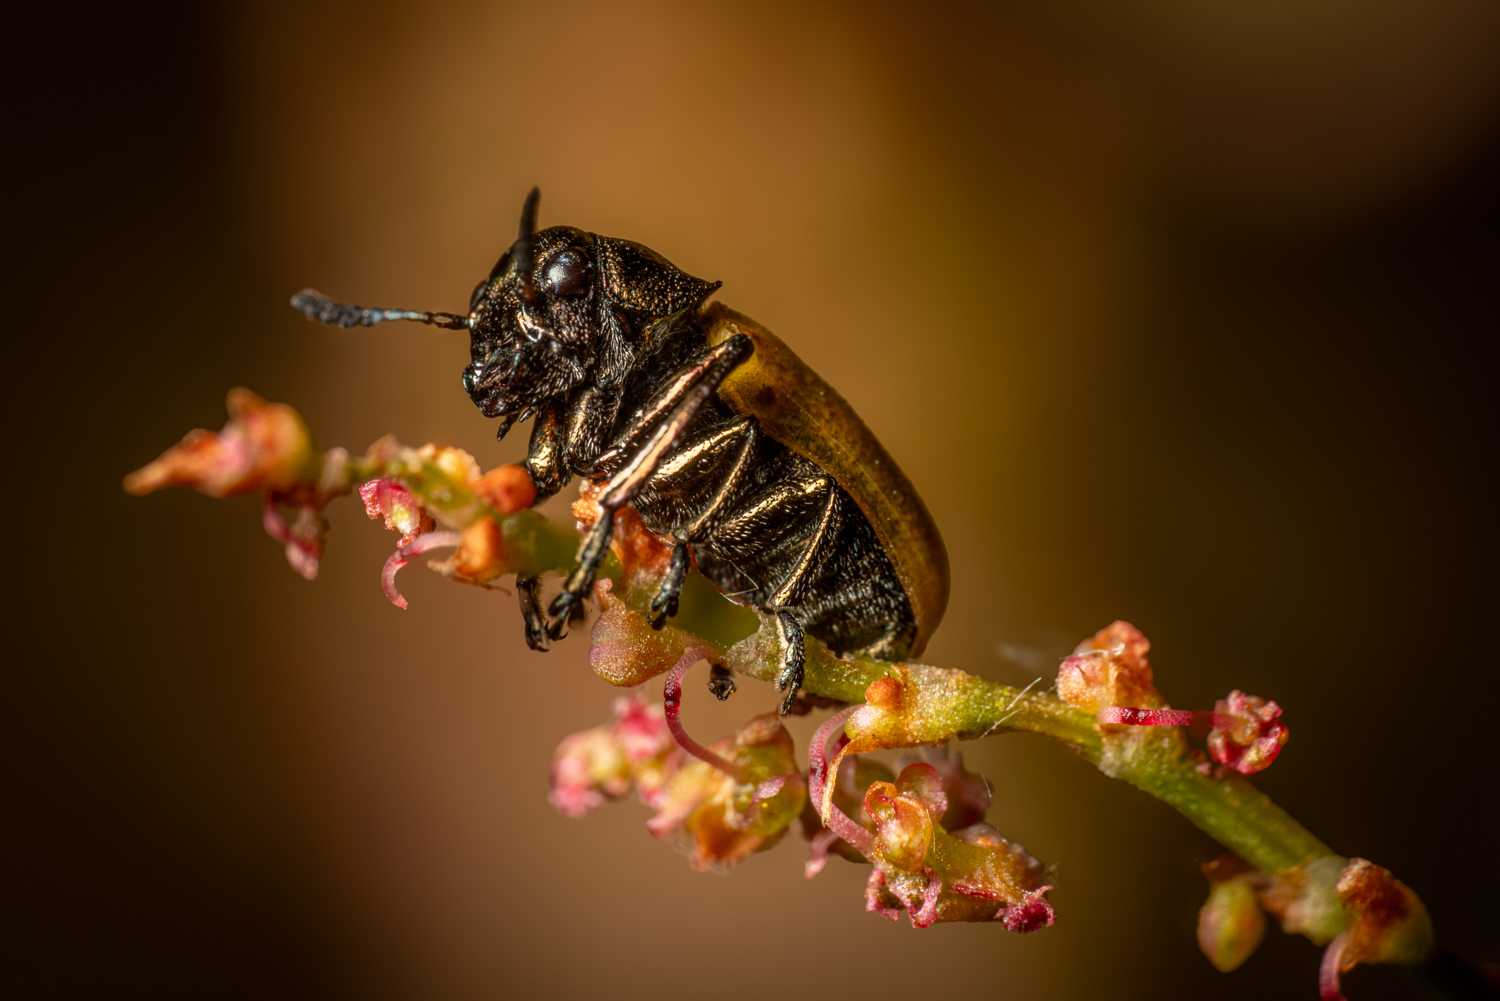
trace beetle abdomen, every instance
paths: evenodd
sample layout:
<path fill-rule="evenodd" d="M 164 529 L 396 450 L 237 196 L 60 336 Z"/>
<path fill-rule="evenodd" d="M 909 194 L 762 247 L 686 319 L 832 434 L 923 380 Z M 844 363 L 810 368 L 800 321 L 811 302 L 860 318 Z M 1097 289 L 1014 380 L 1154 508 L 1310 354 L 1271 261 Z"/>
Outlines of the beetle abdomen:
<path fill-rule="evenodd" d="M 699 318 L 711 346 L 738 334 L 748 336 L 756 347 L 753 356 L 724 380 L 718 394 L 736 413 L 754 415 L 765 433 L 829 474 L 864 515 L 907 598 L 917 626 L 908 654 L 919 655 L 941 620 L 948 600 L 950 566 L 938 528 L 909 480 L 848 403 L 775 335 L 744 315 L 715 302 L 703 308 Z"/>
<path fill-rule="evenodd" d="M 647 527 L 661 535 L 690 541 L 698 569 L 727 595 L 756 608 L 786 607 L 808 631 L 839 654 L 866 653 L 886 659 L 901 659 L 910 652 L 917 624 L 900 580 L 864 513 L 827 471 L 760 431 L 758 419 L 734 414 L 726 405 L 717 402 L 632 501 Z M 714 486 L 725 481 L 742 460 L 747 464 L 730 497 L 723 499 L 714 518 L 694 535 L 688 530 L 717 499 Z M 781 590 L 806 556 L 811 561 L 797 586 L 787 593 Z M 740 450 L 748 440 L 753 453 L 742 458 Z"/>

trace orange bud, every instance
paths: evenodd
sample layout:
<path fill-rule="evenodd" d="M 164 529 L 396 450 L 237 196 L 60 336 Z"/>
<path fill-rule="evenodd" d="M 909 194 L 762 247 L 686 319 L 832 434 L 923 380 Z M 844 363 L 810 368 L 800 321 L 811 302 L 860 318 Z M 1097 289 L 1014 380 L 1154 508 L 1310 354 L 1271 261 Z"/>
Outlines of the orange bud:
<path fill-rule="evenodd" d="M 482 475 L 473 485 L 474 492 L 480 501 L 503 514 L 511 514 L 530 507 L 536 500 L 536 488 L 531 476 L 523 466 L 511 464 L 498 467 Z"/>
<path fill-rule="evenodd" d="M 485 584 L 505 573 L 505 554 L 502 535 L 498 526 L 492 518 L 485 516 L 479 518 L 463 531 L 459 547 L 452 557 L 441 564 L 441 569 L 457 577 Z"/>
<path fill-rule="evenodd" d="M 901 710 L 903 687 L 901 682 L 898 678 L 887 676 L 878 679 L 866 688 L 865 697 L 868 704 L 888 712 L 897 712 Z"/>

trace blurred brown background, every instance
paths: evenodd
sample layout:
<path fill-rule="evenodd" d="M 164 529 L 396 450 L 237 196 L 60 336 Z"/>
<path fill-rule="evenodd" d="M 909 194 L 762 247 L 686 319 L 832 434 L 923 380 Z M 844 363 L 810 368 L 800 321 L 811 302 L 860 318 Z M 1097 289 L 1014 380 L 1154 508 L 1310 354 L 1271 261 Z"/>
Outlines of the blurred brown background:
<path fill-rule="evenodd" d="M 1500 327 L 1500 8 L 1488 2 L 865 4 L 337 4 L 304 2 L 62 13 L 13 35 L 11 210 L 12 657 L 7 658 L 10 886 L 13 997 L 835 997 L 862 994 L 1079 998 L 1313 997 L 1318 950 L 1277 931 L 1237 974 L 1215 974 L 1192 937 L 1212 842 L 1175 814 L 1037 737 L 995 738 L 969 752 L 998 792 L 992 820 L 1057 869 L 1058 926 L 1026 939 L 983 925 L 917 931 L 862 913 L 862 870 L 837 862 L 810 883 L 791 841 L 724 877 L 692 873 L 627 803 L 569 822 L 545 804 L 548 756 L 562 734 L 604 720 L 613 692 L 588 672 L 581 635 L 544 657 L 525 651 L 513 602 L 408 570 L 405 614 L 383 601 L 376 576 L 393 540 L 342 501 L 320 580 L 304 583 L 260 531 L 256 501 L 123 495 L 118 479 L 194 426 L 220 427 L 224 391 L 239 384 L 301 408 L 322 444 L 362 448 L 380 434 L 461 444 L 490 466 L 522 455 L 524 430 L 500 447 L 459 388 L 464 338 L 408 325 L 348 333 L 310 326 L 285 305 L 304 284 L 361 303 L 457 310 L 510 240 L 524 191 L 540 183 L 543 217 L 653 246 L 778 332 L 852 401 L 917 483 L 944 530 L 954 565 L 954 602 L 926 660 L 1024 684 L 1086 634 L 1124 617 L 1151 636 L 1160 685 L 1175 706 L 1204 707 L 1236 686 L 1281 701 L 1293 740 L 1260 784 L 1338 851 L 1386 864 L 1425 897 L 1444 943 L 1473 959 L 1500 959 L 1495 788 L 1495 336 Z M 686 712 L 694 733 L 715 737 L 774 701 L 760 685 L 719 706 L 693 683 Z M 1361 969 L 1345 982 L 1355 999 L 1410 996 L 1399 974 Z"/>

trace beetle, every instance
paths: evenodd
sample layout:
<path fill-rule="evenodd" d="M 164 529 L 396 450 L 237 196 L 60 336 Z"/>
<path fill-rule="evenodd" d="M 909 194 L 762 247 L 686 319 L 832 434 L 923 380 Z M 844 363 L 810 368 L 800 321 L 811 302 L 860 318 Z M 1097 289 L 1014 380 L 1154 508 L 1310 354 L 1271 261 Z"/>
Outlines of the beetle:
<path fill-rule="evenodd" d="M 499 419 L 498 439 L 520 421 L 533 420 L 526 466 L 543 500 L 577 476 L 599 486 L 601 515 L 582 540 L 576 564 L 543 618 L 537 576 L 517 581 L 528 646 L 544 651 L 580 610 L 611 541 L 615 512 L 629 505 L 672 548 L 668 568 L 650 608 L 655 629 L 674 614 L 690 562 L 727 596 L 773 617 L 783 657 L 776 681 L 782 714 L 791 709 L 804 677 L 805 633 L 820 639 L 838 655 L 863 654 L 894 661 L 920 654 L 944 614 L 949 590 L 948 558 L 939 531 L 910 481 L 846 401 L 769 330 L 709 298 L 723 285 L 694 278 L 643 245 L 562 226 L 536 231 L 537 189 L 524 201 L 518 238 L 471 294 L 468 315 L 353 306 L 305 289 L 291 303 L 312 320 L 347 328 L 403 319 L 470 332 L 472 354 L 461 384 L 483 415 Z"/>

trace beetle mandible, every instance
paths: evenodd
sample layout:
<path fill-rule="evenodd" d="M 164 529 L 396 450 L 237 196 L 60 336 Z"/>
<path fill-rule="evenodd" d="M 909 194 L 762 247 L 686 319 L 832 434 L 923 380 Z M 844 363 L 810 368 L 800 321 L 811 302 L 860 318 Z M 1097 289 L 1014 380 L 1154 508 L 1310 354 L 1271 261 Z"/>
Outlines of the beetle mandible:
<path fill-rule="evenodd" d="M 845 400 L 767 329 L 708 298 L 723 284 L 691 277 L 645 246 L 568 227 L 534 228 L 539 194 L 534 188 L 524 203 L 518 239 L 473 291 L 468 315 L 352 306 L 305 289 L 291 303 L 311 319 L 345 328 L 406 319 L 471 333 L 471 363 L 463 370 L 462 385 L 484 415 L 499 418 L 499 439 L 517 422 L 534 418 L 526 466 L 542 499 L 556 493 L 575 475 L 600 486 L 601 515 L 581 543 L 578 562 L 542 619 L 537 576 L 517 581 L 528 646 L 539 651 L 560 637 L 590 588 L 611 541 L 615 510 L 635 507 L 646 527 L 672 544 L 669 568 L 651 605 L 654 629 L 674 614 L 690 561 L 724 593 L 773 617 L 782 651 L 780 712 L 789 711 L 803 682 L 805 633 L 820 639 L 835 652 L 896 660 L 920 654 L 945 611 L 949 584 L 947 555 L 937 528 L 910 482 Z"/>

